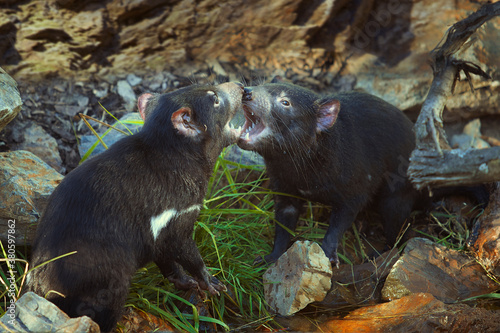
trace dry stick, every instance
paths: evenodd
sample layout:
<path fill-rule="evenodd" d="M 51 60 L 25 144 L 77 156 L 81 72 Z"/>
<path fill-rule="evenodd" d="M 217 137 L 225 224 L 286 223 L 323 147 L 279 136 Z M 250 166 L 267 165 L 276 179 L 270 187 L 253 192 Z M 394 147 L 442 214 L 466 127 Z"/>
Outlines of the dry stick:
<path fill-rule="evenodd" d="M 482 6 L 479 10 L 465 19 L 454 24 L 447 32 L 445 42 L 431 51 L 431 55 L 434 78 L 414 128 L 416 136 L 417 145 L 411 156 L 408 174 L 410 180 L 417 189 L 455 185 L 469 185 L 500 180 L 500 151 L 498 147 L 480 150 L 470 149 L 466 151 L 450 150 L 443 128 L 442 115 L 448 96 L 452 94 L 455 84 L 459 77 L 459 72 L 464 71 L 468 79 L 471 73 L 487 78 L 490 77 L 476 65 L 471 63 L 454 59 L 453 55 L 462 48 L 471 46 L 471 42 L 466 43 L 479 27 L 491 18 L 500 15 L 500 2 Z"/>

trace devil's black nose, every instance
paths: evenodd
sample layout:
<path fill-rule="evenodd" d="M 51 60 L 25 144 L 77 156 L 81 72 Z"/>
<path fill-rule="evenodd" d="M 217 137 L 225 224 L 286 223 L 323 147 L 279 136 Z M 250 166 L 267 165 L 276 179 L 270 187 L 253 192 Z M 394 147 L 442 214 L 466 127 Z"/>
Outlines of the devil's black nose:
<path fill-rule="evenodd" d="M 252 88 L 248 87 L 245 87 L 244 89 L 243 98 L 242 96 L 243 100 L 249 101 L 252 100 Z"/>

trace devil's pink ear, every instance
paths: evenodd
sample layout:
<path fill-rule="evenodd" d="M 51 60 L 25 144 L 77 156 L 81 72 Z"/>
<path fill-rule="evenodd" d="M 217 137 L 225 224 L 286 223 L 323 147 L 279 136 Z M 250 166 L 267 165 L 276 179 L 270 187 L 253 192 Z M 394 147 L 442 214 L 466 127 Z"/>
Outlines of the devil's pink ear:
<path fill-rule="evenodd" d="M 192 137 L 197 136 L 201 131 L 196 125 L 193 121 L 192 116 L 192 110 L 188 107 L 183 107 L 176 111 L 172 114 L 171 119 L 173 125 L 181 135 Z"/>
<path fill-rule="evenodd" d="M 141 95 L 140 95 L 137 102 L 138 108 L 138 110 L 142 119 L 145 120 L 146 120 L 147 113 L 146 112 L 146 108 L 150 98 L 154 96 L 153 95 L 149 93 L 145 93 Z"/>
<path fill-rule="evenodd" d="M 318 110 L 317 117 L 317 125 L 316 129 L 317 133 L 324 131 L 331 127 L 335 122 L 337 118 L 338 114 L 340 110 L 340 102 L 334 99 L 321 104 Z"/>

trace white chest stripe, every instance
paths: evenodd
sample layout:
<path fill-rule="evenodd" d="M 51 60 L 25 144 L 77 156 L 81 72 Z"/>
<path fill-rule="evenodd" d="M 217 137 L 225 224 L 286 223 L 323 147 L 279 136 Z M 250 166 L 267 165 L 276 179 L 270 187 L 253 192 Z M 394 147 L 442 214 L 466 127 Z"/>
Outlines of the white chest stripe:
<path fill-rule="evenodd" d="M 201 205 L 194 205 L 178 212 L 176 209 L 169 209 L 158 215 L 151 218 L 150 225 L 151 223 L 151 231 L 155 240 L 158 236 L 161 230 L 168 225 L 169 222 L 174 218 L 183 214 L 189 213 L 200 209 Z"/>

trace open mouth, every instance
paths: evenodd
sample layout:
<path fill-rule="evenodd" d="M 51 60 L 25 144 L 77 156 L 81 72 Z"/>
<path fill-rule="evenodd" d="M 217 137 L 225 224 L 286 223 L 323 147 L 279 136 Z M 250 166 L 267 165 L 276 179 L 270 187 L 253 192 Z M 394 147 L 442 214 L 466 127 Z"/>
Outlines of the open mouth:
<path fill-rule="evenodd" d="M 264 121 L 247 105 L 243 104 L 243 108 L 245 120 L 241 133 L 240 137 L 240 141 L 243 141 L 247 143 L 252 143 L 263 131 L 266 127 Z"/>

